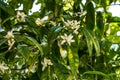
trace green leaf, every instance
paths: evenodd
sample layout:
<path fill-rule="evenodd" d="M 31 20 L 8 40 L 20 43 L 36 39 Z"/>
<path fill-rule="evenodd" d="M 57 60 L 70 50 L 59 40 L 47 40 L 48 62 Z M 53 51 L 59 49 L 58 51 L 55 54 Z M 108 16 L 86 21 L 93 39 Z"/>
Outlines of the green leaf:
<path fill-rule="evenodd" d="M 23 7 L 23 11 L 24 9 L 25 13 L 28 13 L 31 8 L 32 8 L 34 0 L 24 0 Z"/>
<path fill-rule="evenodd" d="M 0 46 L 5 43 L 6 43 L 7 39 L 0 39 Z"/>
<path fill-rule="evenodd" d="M 103 6 L 105 13 L 106 11 L 107 5 L 106 7 L 107 3 L 107 0 L 101 0 L 101 5 Z"/>
<path fill-rule="evenodd" d="M 69 64 L 72 72 L 72 76 L 75 77 L 77 76 L 77 72 L 79 63 L 79 59 L 77 51 L 78 53 L 78 51 L 76 46 L 72 46 L 74 47 L 68 47 L 68 54 Z"/>
<path fill-rule="evenodd" d="M 1 0 L 0 2 L 0 8 L 1 8 L 6 12 L 11 15 L 14 15 L 14 9 L 11 8 L 11 6 L 9 6 L 3 2 Z"/>
<path fill-rule="evenodd" d="M 34 43 L 34 45 L 38 48 L 41 53 L 41 56 L 43 56 L 44 52 L 43 54 L 43 50 L 40 44 L 40 43 L 37 42 L 34 38 L 27 36 L 25 37 L 30 40 L 30 41 Z"/>
<path fill-rule="evenodd" d="M 83 73 L 83 75 L 88 74 L 100 75 L 104 77 L 108 77 L 107 74 L 104 73 L 99 71 L 87 71 Z"/>
<path fill-rule="evenodd" d="M 79 12 L 81 10 L 79 4 L 80 6 L 80 4 L 82 0 L 74 0 L 73 11 L 75 12 Z"/>
<path fill-rule="evenodd" d="M 27 60 L 29 59 L 29 56 L 30 52 L 28 46 L 24 44 L 20 45 L 18 45 L 17 48 L 18 48 L 18 52 Z"/>
<path fill-rule="evenodd" d="M 33 27 L 37 26 L 35 22 L 34 18 L 33 18 L 29 16 L 30 17 L 26 17 L 26 20 L 27 24 L 28 24 Z"/>
<path fill-rule="evenodd" d="M 110 0 L 109 4 L 110 4 L 115 0 Z"/>
<path fill-rule="evenodd" d="M 92 0 L 97 4 L 99 4 L 101 0 Z"/>
<path fill-rule="evenodd" d="M 1 23 L 2 25 L 8 21 L 12 18 L 14 17 L 11 16 L 7 18 Z"/>
<path fill-rule="evenodd" d="M 95 25 L 95 12 L 94 7 L 92 2 L 88 2 L 87 4 L 86 2 L 86 8 L 87 12 L 86 17 L 86 24 L 87 26 L 86 27 L 91 30 L 93 30 Z"/>
<path fill-rule="evenodd" d="M 53 65 L 55 69 L 55 74 L 57 75 L 58 79 L 59 80 L 66 80 L 70 74 L 69 75 L 69 70 L 62 64 L 57 62 L 56 64 L 56 61 Z"/>
<path fill-rule="evenodd" d="M 86 29 L 84 30 L 83 31 L 84 36 L 85 35 L 88 48 L 89 54 L 91 56 L 92 56 L 93 44 L 91 37 L 91 35 Z"/>
<path fill-rule="evenodd" d="M 111 73 L 107 75 L 110 77 L 111 76 L 116 76 L 118 74 L 114 73 Z"/>
<path fill-rule="evenodd" d="M 96 56 L 100 56 L 100 47 L 99 42 L 97 38 L 91 30 L 90 32 L 92 36 L 91 37 L 91 38 L 93 42 L 96 52 Z"/>
<path fill-rule="evenodd" d="M 102 36 L 104 31 L 104 25 L 102 13 L 100 11 L 98 12 L 97 13 L 96 21 L 99 34 Z"/>
<path fill-rule="evenodd" d="M 14 38 L 15 36 L 15 41 L 18 43 L 24 42 L 25 44 L 30 45 L 34 45 L 31 41 L 27 39 L 25 35 L 15 35 Z"/>
<path fill-rule="evenodd" d="M 117 17 L 112 17 L 111 22 L 120 22 L 120 18 L 116 16 Z"/>
<path fill-rule="evenodd" d="M 54 0 L 47 0 L 45 1 L 46 7 L 46 9 L 49 11 L 54 11 L 55 10 L 55 6 L 56 4 Z"/>
<path fill-rule="evenodd" d="M 46 69 L 42 72 L 41 77 L 41 79 L 39 80 L 53 80 L 53 71 L 49 65 L 47 68 L 46 66 Z"/>
<path fill-rule="evenodd" d="M 53 42 L 56 38 L 60 32 L 63 28 L 64 27 L 57 26 L 53 26 L 53 28 L 52 26 L 48 35 L 48 39 L 49 43 Z"/>
<path fill-rule="evenodd" d="M 99 56 L 100 54 L 100 48 L 98 40 L 95 36 L 93 32 L 84 28 L 83 27 L 83 31 L 82 29 L 84 35 L 85 35 L 88 47 L 89 55 L 92 56 L 93 45 L 94 45 L 96 52 L 96 56 Z"/>

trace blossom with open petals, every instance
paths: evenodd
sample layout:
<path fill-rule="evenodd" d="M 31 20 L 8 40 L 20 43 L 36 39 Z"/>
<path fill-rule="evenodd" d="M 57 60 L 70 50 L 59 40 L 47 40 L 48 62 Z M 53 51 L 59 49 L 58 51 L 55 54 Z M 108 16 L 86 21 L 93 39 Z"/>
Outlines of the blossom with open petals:
<path fill-rule="evenodd" d="M 53 64 L 50 59 L 44 58 L 44 61 L 40 63 L 43 65 L 42 70 L 43 72 L 47 66 L 49 66 L 53 65 Z"/>
<path fill-rule="evenodd" d="M 15 21 L 21 22 L 25 22 L 25 18 L 26 16 L 24 12 L 22 12 L 18 11 L 16 16 L 16 20 Z"/>
<path fill-rule="evenodd" d="M 65 25 L 65 26 L 69 26 L 73 31 L 73 33 L 78 34 L 78 30 L 80 27 L 80 22 L 79 22 L 76 20 L 71 20 L 73 21 L 67 20 L 65 23 L 64 21 Z"/>
<path fill-rule="evenodd" d="M 0 69 L 4 74 L 4 71 L 8 69 L 8 67 L 4 65 L 6 64 L 3 62 L 1 63 L 0 64 Z"/>
<path fill-rule="evenodd" d="M 80 26 L 80 22 L 79 22 L 76 20 L 71 20 L 73 21 L 67 20 L 68 21 L 64 22 L 66 27 L 67 26 L 71 26 L 71 29 L 78 29 Z"/>
<path fill-rule="evenodd" d="M 63 39 L 61 43 L 62 45 L 66 42 L 69 44 L 67 45 L 71 45 L 72 42 L 74 42 L 76 41 L 72 39 L 73 37 L 73 35 L 71 33 L 70 35 L 64 34 L 64 35 L 60 37 Z"/>
<path fill-rule="evenodd" d="M 4 37 L 8 39 L 14 38 L 13 31 L 8 31 L 6 36 Z"/>

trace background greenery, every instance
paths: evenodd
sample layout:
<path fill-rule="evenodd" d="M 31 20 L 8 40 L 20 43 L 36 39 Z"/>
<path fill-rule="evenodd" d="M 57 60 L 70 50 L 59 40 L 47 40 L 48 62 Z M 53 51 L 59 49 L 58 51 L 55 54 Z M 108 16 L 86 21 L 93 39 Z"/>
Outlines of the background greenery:
<path fill-rule="evenodd" d="M 36 4 L 41 4 L 40 10 L 32 13 L 31 9 L 33 6 L 34 0 L 0 0 L 0 27 L 1 25 L 0 34 L 0 76 L 2 80 L 120 80 L 120 43 L 119 45 L 120 39 L 120 34 L 118 34 L 120 30 L 120 18 L 116 16 L 114 18 L 108 10 L 110 4 L 120 0 L 86 0 L 86 2 L 84 5 L 83 0 L 37 0 Z M 17 10 L 22 4 L 23 6 L 23 10 Z M 98 11 L 98 9 L 103 9 L 102 11 Z M 47 17 L 47 19 L 44 18 Z"/>

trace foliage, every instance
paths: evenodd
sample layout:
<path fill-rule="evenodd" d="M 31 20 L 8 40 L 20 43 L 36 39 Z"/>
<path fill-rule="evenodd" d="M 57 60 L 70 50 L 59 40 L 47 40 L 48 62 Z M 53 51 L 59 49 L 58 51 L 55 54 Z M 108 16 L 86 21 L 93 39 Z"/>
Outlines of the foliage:
<path fill-rule="evenodd" d="M 0 3 L 0 42 L 0 73 L 2 80 L 120 80 L 120 70 L 119 66 L 120 66 L 119 62 L 120 57 L 119 52 L 120 54 L 120 43 L 119 45 L 120 40 L 119 36 L 120 36 L 120 17 L 113 17 L 111 13 L 107 11 L 109 7 L 112 2 L 120 1 L 120 0 L 86 0 L 85 4 L 82 2 L 85 0 L 39 0 L 33 1 L 35 0 L 1 0 Z M 40 10 L 35 12 L 30 11 L 36 1 L 36 4 L 41 4 Z M 97 10 L 101 8 L 105 9 L 102 12 Z M 20 6 L 24 6 L 22 10 L 18 10 Z"/>

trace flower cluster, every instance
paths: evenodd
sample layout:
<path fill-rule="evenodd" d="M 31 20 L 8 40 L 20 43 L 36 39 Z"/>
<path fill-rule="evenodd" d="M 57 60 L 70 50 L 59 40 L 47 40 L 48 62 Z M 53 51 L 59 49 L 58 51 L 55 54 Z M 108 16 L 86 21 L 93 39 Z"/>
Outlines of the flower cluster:
<path fill-rule="evenodd" d="M 25 22 L 25 18 L 26 16 L 24 12 L 22 12 L 18 11 L 16 17 L 15 22 Z"/>
<path fill-rule="evenodd" d="M 43 65 L 42 70 L 43 72 L 47 66 L 49 66 L 53 65 L 53 64 L 50 59 L 44 58 L 44 61 L 40 63 Z"/>
<path fill-rule="evenodd" d="M 80 27 L 80 22 L 79 22 L 76 20 L 71 20 L 73 21 L 68 20 L 65 22 L 64 20 L 65 26 L 66 26 L 70 27 L 73 31 L 73 33 L 78 34 L 78 30 Z"/>
<path fill-rule="evenodd" d="M 8 39 L 8 46 L 9 46 L 8 50 L 10 50 L 11 49 L 15 42 L 14 38 L 13 31 L 8 31 L 6 36 L 4 37 Z"/>

